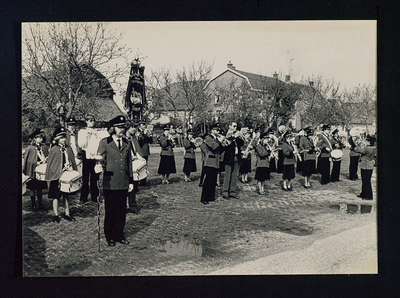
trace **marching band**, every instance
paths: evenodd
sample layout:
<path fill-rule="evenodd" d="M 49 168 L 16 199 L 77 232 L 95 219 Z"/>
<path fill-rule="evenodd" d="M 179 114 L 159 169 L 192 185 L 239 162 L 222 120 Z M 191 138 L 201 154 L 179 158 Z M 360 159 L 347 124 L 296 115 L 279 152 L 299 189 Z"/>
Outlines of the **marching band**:
<path fill-rule="evenodd" d="M 149 144 L 153 144 L 153 135 L 152 126 L 146 126 L 146 122 L 134 123 L 130 122 L 122 115 L 109 120 L 111 127 L 108 132 L 93 129 L 95 117 L 89 113 L 86 117 L 87 127 L 76 132 L 76 119 L 70 118 L 67 122 L 67 130 L 61 126 L 54 131 L 52 145 L 50 149 L 44 144 L 44 131 L 37 128 L 30 136 L 31 144 L 25 151 L 23 163 L 23 183 L 29 191 L 32 211 L 43 210 L 42 197 L 42 190 L 49 186 L 48 197 L 53 199 L 53 222 L 59 223 L 61 219 L 58 212 L 59 198 L 64 197 L 65 211 L 63 218 L 69 221 L 76 221 L 69 209 L 70 194 L 81 190 L 80 201 L 85 204 L 90 191 L 92 200 L 99 203 L 99 199 L 104 192 L 106 212 L 104 231 L 109 245 L 114 246 L 116 241 L 129 245 L 123 234 L 123 229 L 127 212 L 139 214 L 139 209 L 135 200 L 139 185 L 145 185 L 148 172 Z M 251 163 L 252 151 L 255 158 L 255 177 L 258 193 L 264 196 L 266 181 L 270 180 L 272 172 L 282 174 L 282 190 L 293 191 L 292 182 L 298 171 L 304 178 L 303 188 L 311 188 L 311 175 L 321 174 L 320 185 L 339 181 L 344 148 L 349 148 L 349 180 L 356 180 L 359 166 L 361 170 L 362 189 L 358 197 L 368 200 L 372 200 L 371 176 L 377 160 L 376 138 L 366 134 L 362 128 L 354 127 L 349 132 L 349 139 L 346 132 L 335 129 L 331 132 L 331 125 L 323 125 L 321 131 L 316 131 L 311 127 L 305 127 L 297 134 L 288 126 L 280 125 L 277 132 L 270 127 L 266 131 L 238 130 L 237 122 L 231 122 L 225 135 L 218 123 L 211 125 L 209 134 L 194 138 L 193 130 L 188 129 L 182 142 L 184 163 L 183 170 L 185 182 L 192 182 L 191 173 L 197 172 L 195 150 L 200 148 L 202 165 L 199 185 L 202 189 L 200 202 L 207 205 L 216 200 L 216 188 L 219 184 L 219 172 L 225 172 L 222 189 L 222 199 L 239 199 L 237 182 L 240 177 L 242 183 L 249 183 L 248 176 L 251 171 Z M 160 160 L 158 172 L 162 177 L 162 184 L 169 184 L 169 175 L 176 172 L 174 149 L 177 145 L 170 133 L 170 126 L 164 125 L 162 134 L 157 138 L 160 148 Z"/>

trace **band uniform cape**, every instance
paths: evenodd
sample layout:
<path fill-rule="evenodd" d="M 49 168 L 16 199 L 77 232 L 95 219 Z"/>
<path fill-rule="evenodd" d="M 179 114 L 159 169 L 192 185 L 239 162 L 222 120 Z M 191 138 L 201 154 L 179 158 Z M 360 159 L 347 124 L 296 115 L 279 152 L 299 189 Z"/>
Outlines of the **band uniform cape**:
<path fill-rule="evenodd" d="M 36 149 L 34 145 L 31 145 L 26 149 L 25 154 L 23 168 L 23 172 L 24 174 L 29 176 L 31 179 L 35 178 L 35 169 L 37 165 L 37 153 Z M 41 146 L 44 157 L 47 157 L 49 154 L 49 150 L 48 146 L 43 144 L 42 146 Z"/>
<path fill-rule="evenodd" d="M 112 190 L 123 190 L 129 188 L 129 184 L 133 184 L 132 164 L 131 151 L 132 150 L 130 142 L 126 139 L 122 138 L 121 146 L 121 150 L 119 150 L 111 135 L 110 137 L 105 138 L 100 141 L 98 149 L 98 153 L 102 158 L 101 163 L 104 167 L 103 184 L 103 189 Z M 106 162 L 108 161 L 114 161 L 112 162 Z"/>
<path fill-rule="evenodd" d="M 62 170 L 64 166 L 63 161 L 63 152 L 61 152 L 61 148 L 60 146 L 56 144 L 50 149 L 47 164 L 45 178 L 46 181 L 58 180 L 62 174 Z M 77 171 L 77 166 L 76 164 L 74 155 L 72 150 L 70 146 L 66 145 L 65 148 L 68 158 L 73 170 Z"/>

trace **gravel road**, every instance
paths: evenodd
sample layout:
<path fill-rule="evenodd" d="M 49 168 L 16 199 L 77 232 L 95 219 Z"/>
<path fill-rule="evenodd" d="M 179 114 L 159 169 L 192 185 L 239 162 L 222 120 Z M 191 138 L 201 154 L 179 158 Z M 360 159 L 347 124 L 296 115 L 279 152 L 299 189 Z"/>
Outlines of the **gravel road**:
<path fill-rule="evenodd" d="M 292 275 L 307 274 L 377 274 L 377 228 L 375 222 L 361 227 L 352 229 L 332 236 L 317 240 L 308 246 L 301 249 L 282 252 L 255 260 L 209 273 L 208 275 L 265 275 L 288 274 Z"/>

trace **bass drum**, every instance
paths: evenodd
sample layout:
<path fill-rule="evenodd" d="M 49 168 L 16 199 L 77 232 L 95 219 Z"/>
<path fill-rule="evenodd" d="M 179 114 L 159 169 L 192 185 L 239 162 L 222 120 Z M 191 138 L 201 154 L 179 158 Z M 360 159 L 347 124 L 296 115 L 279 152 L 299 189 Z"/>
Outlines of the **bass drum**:
<path fill-rule="evenodd" d="M 337 149 L 333 150 L 332 150 L 330 155 L 331 155 L 332 160 L 334 161 L 338 161 L 342 160 L 343 156 L 343 152 L 341 150 Z"/>

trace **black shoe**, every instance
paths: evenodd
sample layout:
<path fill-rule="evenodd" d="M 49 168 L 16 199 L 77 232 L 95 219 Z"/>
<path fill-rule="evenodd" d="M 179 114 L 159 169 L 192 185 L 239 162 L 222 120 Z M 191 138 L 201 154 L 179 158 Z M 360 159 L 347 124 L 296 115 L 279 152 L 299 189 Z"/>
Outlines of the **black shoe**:
<path fill-rule="evenodd" d="M 35 212 L 39 210 L 38 209 L 36 205 L 35 205 L 33 206 L 32 206 L 31 210 Z"/>
<path fill-rule="evenodd" d="M 107 240 L 108 246 L 115 246 L 116 244 L 114 240 Z"/>
<path fill-rule="evenodd" d="M 362 194 L 360 194 L 356 196 L 359 198 L 364 198 Z"/>
<path fill-rule="evenodd" d="M 209 204 L 209 202 L 207 201 L 202 201 L 204 202 L 200 202 L 203 203 L 205 205 Z"/>
<path fill-rule="evenodd" d="M 116 242 L 120 242 L 120 243 L 125 245 L 129 245 L 131 243 L 126 239 L 122 239 Z"/>
<path fill-rule="evenodd" d="M 229 200 L 231 199 L 227 196 L 223 196 L 223 199 L 228 200 Z"/>
<path fill-rule="evenodd" d="M 53 217 L 52 221 L 55 222 L 59 223 L 60 221 L 60 217 L 58 216 L 53 216 Z"/>
<path fill-rule="evenodd" d="M 80 200 L 80 204 L 84 204 L 88 203 L 88 202 L 87 198 L 86 200 Z"/>
<path fill-rule="evenodd" d="M 285 191 L 288 191 L 288 188 L 283 186 L 282 185 L 282 189 Z"/>
<path fill-rule="evenodd" d="M 203 187 L 203 184 L 201 183 L 200 182 L 199 187 Z"/>
<path fill-rule="evenodd" d="M 73 216 L 69 215 L 64 215 L 63 218 L 67 220 L 73 222 L 71 221 L 76 221 L 76 220 Z"/>

